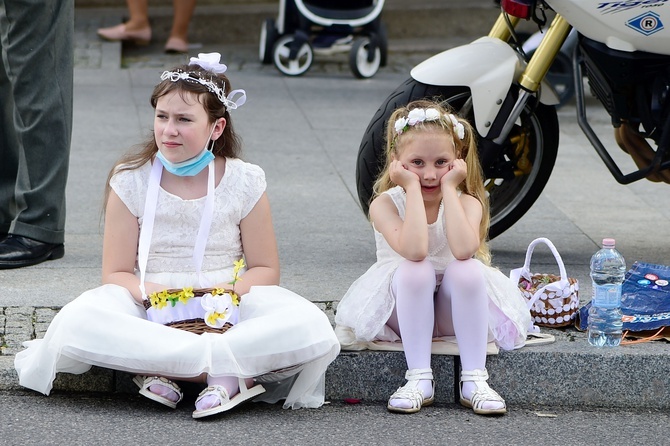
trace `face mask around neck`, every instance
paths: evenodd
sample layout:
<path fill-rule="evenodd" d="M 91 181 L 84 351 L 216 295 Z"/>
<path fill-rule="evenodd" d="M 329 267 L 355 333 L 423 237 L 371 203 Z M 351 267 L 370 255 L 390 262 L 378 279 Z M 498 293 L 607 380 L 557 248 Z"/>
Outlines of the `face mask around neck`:
<path fill-rule="evenodd" d="M 215 127 L 213 127 L 209 137 L 208 142 L 199 154 L 192 158 L 178 163 L 173 163 L 166 159 L 160 150 L 156 153 L 156 157 L 160 160 L 166 170 L 171 173 L 178 176 L 194 176 L 201 172 L 215 157 L 211 150 L 207 150 L 211 140 L 212 145 L 211 137 L 214 131 Z"/>

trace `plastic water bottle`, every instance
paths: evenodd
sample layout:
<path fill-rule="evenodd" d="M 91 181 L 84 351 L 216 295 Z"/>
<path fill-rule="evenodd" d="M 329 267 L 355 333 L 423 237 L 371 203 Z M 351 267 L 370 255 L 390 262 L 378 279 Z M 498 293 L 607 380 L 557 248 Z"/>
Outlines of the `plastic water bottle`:
<path fill-rule="evenodd" d="M 588 340 L 590 345 L 601 347 L 614 347 L 620 345 L 622 332 L 621 291 L 626 269 L 625 259 L 615 248 L 615 239 L 605 238 L 601 249 L 592 256 L 590 263 L 590 275 L 592 280 L 593 290 L 592 306 L 589 310 L 588 321 Z"/>

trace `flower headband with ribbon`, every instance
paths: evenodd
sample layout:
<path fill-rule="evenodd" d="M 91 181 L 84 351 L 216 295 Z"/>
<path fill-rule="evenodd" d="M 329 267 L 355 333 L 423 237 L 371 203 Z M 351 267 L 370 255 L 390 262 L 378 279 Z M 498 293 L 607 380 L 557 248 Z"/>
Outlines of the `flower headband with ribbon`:
<path fill-rule="evenodd" d="M 404 117 L 399 118 L 395 121 L 394 128 L 397 134 L 400 135 L 411 127 L 423 122 L 438 121 L 440 118 L 440 112 L 434 108 L 428 108 L 424 109 L 420 108 L 416 108 L 411 110 L 406 118 Z M 442 115 L 451 122 L 454 132 L 460 140 L 463 140 L 465 136 L 465 131 L 464 127 L 452 113 Z"/>
<path fill-rule="evenodd" d="M 241 106 L 246 102 L 246 92 L 242 89 L 233 90 L 226 97 L 225 90 L 225 82 L 223 88 L 218 86 L 213 80 L 200 77 L 196 73 L 180 71 L 164 71 L 161 75 L 161 80 L 168 80 L 175 82 L 182 80 L 197 83 L 204 86 L 221 101 L 227 110 L 231 110 L 236 109 Z M 216 74 L 223 74 L 227 69 L 227 65 L 220 63 L 220 53 L 214 52 L 212 53 L 201 53 L 197 57 L 191 57 L 188 65 L 198 65 L 204 69 Z"/>

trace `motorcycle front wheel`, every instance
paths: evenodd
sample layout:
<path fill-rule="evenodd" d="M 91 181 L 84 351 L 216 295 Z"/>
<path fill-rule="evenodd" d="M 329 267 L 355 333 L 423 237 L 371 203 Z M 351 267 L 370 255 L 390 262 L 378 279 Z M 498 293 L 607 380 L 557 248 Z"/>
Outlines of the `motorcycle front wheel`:
<path fill-rule="evenodd" d="M 504 180 L 484 167 L 485 186 L 489 194 L 491 213 L 491 224 L 489 234 L 491 239 L 501 234 L 519 220 L 538 198 L 548 180 L 556 160 L 559 137 L 558 118 L 554 107 L 538 103 L 527 105 L 510 133 L 498 160 L 514 172 L 514 178 Z M 474 125 L 472 111 L 463 107 L 470 103 L 471 93 L 467 87 L 439 86 L 426 85 L 410 78 L 391 93 L 374 115 L 365 132 L 358 153 L 356 169 L 356 178 L 358 197 L 363 210 L 367 216 L 373 185 L 384 166 L 385 158 L 385 127 L 389 117 L 395 109 L 417 99 L 434 99 L 447 104 L 460 116 L 467 119 Z"/>

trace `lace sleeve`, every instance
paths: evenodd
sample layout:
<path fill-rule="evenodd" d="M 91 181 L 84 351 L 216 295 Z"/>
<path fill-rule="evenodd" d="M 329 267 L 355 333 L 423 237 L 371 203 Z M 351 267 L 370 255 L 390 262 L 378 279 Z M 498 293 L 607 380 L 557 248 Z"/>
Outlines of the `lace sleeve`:
<path fill-rule="evenodd" d="M 148 183 L 147 164 L 137 169 L 118 171 L 114 174 L 110 180 L 110 186 L 119 197 L 133 215 L 137 217 L 141 216 L 144 205 L 144 200 Z"/>
<path fill-rule="evenodd" d="M 264 171 L 259 166 L 246 163 L 246 167 L 242 182 L 242 188 L 246 198 L 241 210 L 242 212 L 241 218 L 245 218 L 249 214 L 263 194 L 265 192 L 267 185 Z"/>

